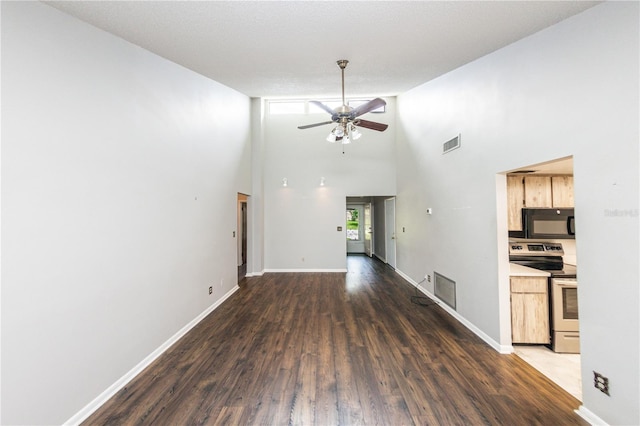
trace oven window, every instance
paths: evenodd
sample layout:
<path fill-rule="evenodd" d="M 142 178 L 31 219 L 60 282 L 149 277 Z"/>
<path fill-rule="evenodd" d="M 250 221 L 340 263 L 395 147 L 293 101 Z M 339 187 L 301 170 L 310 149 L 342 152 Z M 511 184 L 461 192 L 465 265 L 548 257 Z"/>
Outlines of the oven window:
<path fill-rule="evenodd" d="M 564 319 L 578 319 L 578 307 L 577 288 L 563 288 L 562 291 L 563 318 Z"/>

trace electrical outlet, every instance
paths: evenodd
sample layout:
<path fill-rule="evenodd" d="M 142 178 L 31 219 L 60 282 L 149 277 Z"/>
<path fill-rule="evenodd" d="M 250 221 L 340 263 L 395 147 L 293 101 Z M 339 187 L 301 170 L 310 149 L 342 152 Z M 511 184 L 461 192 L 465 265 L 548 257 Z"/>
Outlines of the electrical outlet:
<path fill-rule="evenodd" d="M 610 396 L 609 391 L 609 379 L 601 374 L 597 372 L 593 371 L 594 375 L 594 387 L 609 396 Z"/>
<path fill-rule="evenodd" d="M 431 282 L 431 275 L 427 275 L 427 281 L 430 282 Z"/>
<path fill-rule="evenodd" d="M 212 293 L 212 286 L 210 286 L 208 292 L 209 290 L 209 295 L 213 294 Z"/>

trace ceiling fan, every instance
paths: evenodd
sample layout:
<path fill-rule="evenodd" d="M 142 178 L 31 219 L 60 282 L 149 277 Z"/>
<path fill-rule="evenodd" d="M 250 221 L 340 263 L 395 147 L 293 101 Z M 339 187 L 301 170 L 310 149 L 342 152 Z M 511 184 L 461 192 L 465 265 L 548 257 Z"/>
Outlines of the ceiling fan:
<path fill-rule="evenodd" d="M 360 138 L 361 134 L 357 127 L 367 128 L 378 131 L 385 131 L 389 125 L 361 119 L 357 117 L 387 104 L 382 98 L 376 98 L 361 105 L 355 108 L 348 106 L 345 101 L 344 78 L 344 72 L 349 60 L 338 60 L 337 64 L 341 70 L 342 78 L 342 106 L 332 109 L 328 106 L 318 101 L 311 101 L 309 102 L 321 108 L 331 115 L 331 121 L 328 121 L 306 125 L 298 126 L 298 129 L 305 129 L 334 123 L 338 124 L 331 131 L 326 141 L 333 142 L 340 141 L 344 144 L 350 143 L 353 140 Z"/>

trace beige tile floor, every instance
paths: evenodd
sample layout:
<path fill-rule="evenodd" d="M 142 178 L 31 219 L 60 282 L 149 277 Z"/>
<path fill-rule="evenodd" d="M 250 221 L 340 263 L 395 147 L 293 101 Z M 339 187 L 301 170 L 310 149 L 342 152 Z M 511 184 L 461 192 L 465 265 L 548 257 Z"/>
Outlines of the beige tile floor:
<path fill-rule="evenodd" d="M 556 353 L 544 346 L 519 346 L 514 346 L 514 350 L 516 354 L 580 401 L 582 401 L 580 362 L 580 354 L 560 354 Z"/>

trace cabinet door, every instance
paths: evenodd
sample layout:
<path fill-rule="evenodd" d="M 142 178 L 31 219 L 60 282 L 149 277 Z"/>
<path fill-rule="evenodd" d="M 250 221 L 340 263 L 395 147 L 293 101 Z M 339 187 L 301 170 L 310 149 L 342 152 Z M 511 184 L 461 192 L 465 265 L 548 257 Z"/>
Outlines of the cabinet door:
<path fill-rule="evenodd" d="M 550 337 L 550 333 L 548 317 L 548 303 L 546 294 L 540 293 L 511 293 L 512 319 L 512 343 L 535 343 L 544 344 L 549 343 Z"/>
<path fill-rule="evenodd" d="M 524 201 L 524 184 L 522 176 L 507 176 L 507 192 L 508 214 L 508 230 L 515 231 L 522 231 L 522 220 L 521 213 Z"/>
<path fill-rule="evenodd" d="M 544 277 L 511 277 L 511 305 L 512 339 L 512 343 L 532 343 L 545 344 L 550 342 L 549 311 L 549 305 L 547 287 L 547 279 Z"/>
<path fill-rule="evenodd" d="M 547 176 L 524 176 L 525 207 L 552 207 L 551 177 Z"/>
<path fill-rule="evenodd" d="M 551 180 L 552 188 L 553 207 L 563 208 L 564 207 L 574 207 L 573 184 L 573 176 L 553 176 Z"/>

